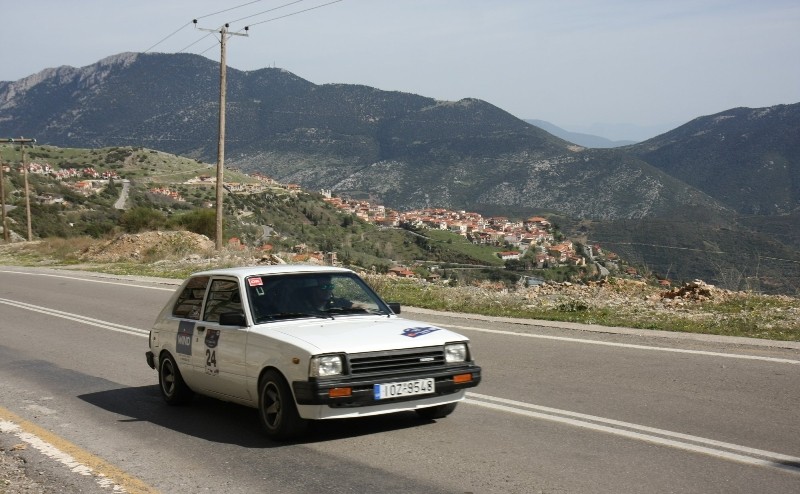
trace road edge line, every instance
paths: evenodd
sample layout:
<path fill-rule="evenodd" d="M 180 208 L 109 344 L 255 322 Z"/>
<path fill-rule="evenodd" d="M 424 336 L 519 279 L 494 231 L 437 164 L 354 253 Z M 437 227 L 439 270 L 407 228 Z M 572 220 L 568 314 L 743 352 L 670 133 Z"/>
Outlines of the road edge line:
<path fill-rule="evenodd" d="M 121 469 L 61 437 L 15 414 L 0 405 L 0 420 L 8 422 L 18 427 L 20 431 L 14 432 L 7 432 L 15 435 L 32 446 L 31 441 L 20 436 L 25 433 L 34 437 L 54 450 L 70 456 L 81 465 L 71 467 L 72 472 L 91 475 L 101 487 L 112 487 L 108 484 L 109 480 L 126 492 L 132 494 L 157 494 L 159 491 Z M 41 450 L 39 451 L 52 459 L 59 460 Z M 58 461 L 66 466 L 70 466 L 66 462 Z M 116 487 L 113 492 L 121 492 Z"/>

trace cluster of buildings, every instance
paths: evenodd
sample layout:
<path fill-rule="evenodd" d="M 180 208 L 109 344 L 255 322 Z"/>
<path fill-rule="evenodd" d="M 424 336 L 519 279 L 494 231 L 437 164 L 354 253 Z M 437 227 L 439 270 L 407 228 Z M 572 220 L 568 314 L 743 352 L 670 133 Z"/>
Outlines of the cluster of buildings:
<path fill-rule="evenodd" d="M 231 192 L 237 193 L 250 194 L 260 193 L 277 187 L 290 191 L 300 191 L 301 187 L 296 184 L 282 184 L 267 176 L 259 173 L 254 173 L 247 176 L 258 180 L 254 183 L 224 182 L 224 187 Z M 216 177 L 208 175 L 199 175 L 184 182 L 185 185 L 213 185 L 217 182 Z"/>
<path fill-rule="evenodd" d="M 393 227 L 407 226 L 417 229 L 431 229 L 446 230 L 464 237 L 474 244 L 499 247 L 506 246 L 509 250 L 498 252 L 497 256 L 504 260 L 518 260 L 531 249 L 536 266 L 541 268 L 551 266 L 568 264 L 581 266 L 585 264 L 585 258 L 576 252 L 574 244 L 570 241 L 556 242 L 552 230 L 552 226 L 546 218 L 538 216 L 516 221 L 500 216 L 484 218 L 480 213 L 461 211 L 454 211 L 442 208 L 428 208 L 403 212 L 396 211 L 361 200 L 355 200 L 333 196 L 329 190 L 321 190 L 325 201 L 338 209 L 354 215 L 363 220 L 378 225 Z"/>
<path fill-rule="evenodd" d="M 42 163 L 32 162 L 27 164 L 28 173 L 42 175 L 49 175 L 54 177 L 59 180 L 63 181 L 76 178 L 85 178 L 99 180 L 119 179 L 120 178 L 116 172 L 112 170 L 108 170 L 100 172 L 91 167 L 77 168 L 79 167 L 62 168 L 57 170 L 53 169 L 51 165 L 47 163 Z"/>
<path fill-rule="evenodd" d="M 153 194 L 165 196 L 178 202 L 186 202 L 185 200 L 178 191 L 173 190 L 168 187 L 154 187 L 149 189 L 149 192 Z"/>
<path fill-rule="evenodd" d="M 58 169 L 54 169 L 50 164 L 46 163 L 31 162 L 27 164 L 27 173 L 41 175 L 49 175 L 64 183 L 64 185 L 77 192 L 88 195 L 105 186 L 109 180 L 115 180 L 120 178 L 116 172 L 112 170 L 108 170 L 99 172 L 92 167 L 71 167 Z M 59 202 L 57 199 L 43 201 L 48 204 Z M 78 179 L 74 181 L 68 181 L 73 179 Z"/>
<path fill-rule="evenodd" d="M 556 242 L 549 222 L 544 217 L 534 216 L 518 222 L 501 216 L 483 218 L 482 214 L 465 211 L 454 211 L 442 208 L 429 208 L 400 212 L 367 201 L 333 197 L 331 190 L 321 190 L 324 200 L 336 208 L 378 226 L 446 230 L 462 236 L 474 244 L 508 248 L 496 254 L 503 260 L 518 260 L 531 251 L 527 258 L 534 259 L 536 267 L 544 267 L 567 264 L 580 265 L 585 263 L 584 257 L 577 253 L 571 241 Z M 54 176 L 58 180 L 80 179 L 66 184 L 77 191 L 88 194 L 103 186 L 110 180 L 120 178 L 113 170 L 98 172 L 93 167 L 53 169 L 49 164 L 32 162 L 27 165 L 29 173 Z M 231 192 L 247 194 L 259 193 L 271 188 L 279 187 L 292 192 L 302 191 L 297 184 L 282 184 L 263 174 L 254 173 L 247 175 L 257 181 L 253 183 L 225 183 L 225 188 Z M 152 187 L 150 193 L 166 196 L 178 202 L 186 202 L 179 192 L 168 187 Z M 201 175 L 183 182 L 187 185 L 208 185 L 216 183 L 216 178 L 209 175 Z M 395 273 L 402 276 L 410 273 Z"/>

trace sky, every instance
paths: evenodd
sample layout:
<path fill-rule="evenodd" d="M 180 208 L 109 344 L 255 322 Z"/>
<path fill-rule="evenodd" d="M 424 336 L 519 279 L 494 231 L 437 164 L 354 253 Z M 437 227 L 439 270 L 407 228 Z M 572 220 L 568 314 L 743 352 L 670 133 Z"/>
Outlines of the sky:
<path fill-rule="evenodd" d="M 266 67 L 281 67 L 315 84 L 347 83 L 418 94 L 442 100 L 480 98 L 522 119 L 541 119 L 568 130 L 598 134 L 611 139 L 643 139 L 676 127 L 695 118 L 737 107 L 762 107 L 800 102 L 800 1 L 793 0 L 204 0 L 1 0 L 0 46 L 5 55 L 0 66 L 0 81 L 15 81 L 49 68 L 67 65 L 80 68 L 121 52 L 195 53 L 219 61 L 219 42 L 203 29 L 218 29 L 227 22 L 234 33 L 249 25 L 248 36 L 231 36 L 227 45 L 227 65 L 246 72 Z"/>

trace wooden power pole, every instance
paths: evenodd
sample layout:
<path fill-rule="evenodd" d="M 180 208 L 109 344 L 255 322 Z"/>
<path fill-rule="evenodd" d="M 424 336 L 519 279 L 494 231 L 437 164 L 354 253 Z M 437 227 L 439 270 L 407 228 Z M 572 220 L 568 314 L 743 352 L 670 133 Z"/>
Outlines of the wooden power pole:
<path fill-rule="evenodd" d="M 220 86 L 219 109 L 219 119 L 218 123 L 219 127 L 218 148 L 216 176 L 216 213 L 215 246 L 216 250 L 221 250 L 223 245 L 223 186 L 224 182 L 223 175 L 224 163 L 225 129 L 226 91 L 226 52 L 227 38 L 232 35 L 247 36 L 247 33 L 232 33 L 228 31 L 229 24 L 226 24 L 217 30 L 201 29 L 205 31 L 216 32 L 220 33 L 220 45 L 221 49 L 220 64 Z M 248 31 L 247 26 L 244 31 Z M 197 20 L 192 21 L 196 24 Z"/>
<path fill-rule="evenodd" d="M 28 177 L 28 171 L 25 159 L 25 153 L 24 149 L 26 144 L 33 145 L 36 141 L 36 139 L 27 138 L 19 137 L 21 138 L 9 139 L 0 139 L 0 142 L 12 143 L 16 143 L 20 144 L 21 160 L 21 165 L 23 169 L 25 194 L 27 226 L 27 240 L 31 242 L 33 238 L 32 233 L 31 213 L 30 204 L 30 195 Z M 3 200 L 3 222 L 4 231 L 7 232 L 7 228 L 5 214 L 4 194 L 0 194 Z M 4 233 L 4 238 L 6 238 L 6 234 Z"/>
<path fill-rule="evenodd" d="M 10 236 L 6 219 L 5 193 L 4 170 L 4 165 L 1 158 L 0 161 L 0 210 L 2 210 L 2 217 L 3 239 L 7 244 L 10 240 Z"/>

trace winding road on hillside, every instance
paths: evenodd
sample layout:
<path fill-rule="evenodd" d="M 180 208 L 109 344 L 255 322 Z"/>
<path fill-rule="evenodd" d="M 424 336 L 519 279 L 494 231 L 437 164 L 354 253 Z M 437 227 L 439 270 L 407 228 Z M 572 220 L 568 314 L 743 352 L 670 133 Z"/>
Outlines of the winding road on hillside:
<path fill-rule="evenodd" d="M 126 179 L 127 180 L 121 180 L 122 186 L 118 200 L 114 203 L 114 208 L 121 210 L 126 208 L 126 204 L 129 193 L 130 185 L 130 181 Z"/>
<path fill-rule="evenodd" d="M 476 359 L 483 369 L 483 380 L 449 418 L 421 423 L 414 413 L 317 423 L 309 437 L 297 443 L 274 443 L 260 434 L 256 411 L 202 397 L 185 407 L 167 407 L 158 392 L 156 373 L 145 364 L 148 329 L 177 284 L 173 281 L 40 269 L 0 266 L 0 447 L 22 454 L 31 469 L 59 484 L 62 492 L 110 492 L 116 486 L 129 492 L 432 493 L 800 493 L 800 344 L 581 326 L 448 314 L 404 307 L 402 315 L 451 328 L 471 338 Z"/>

